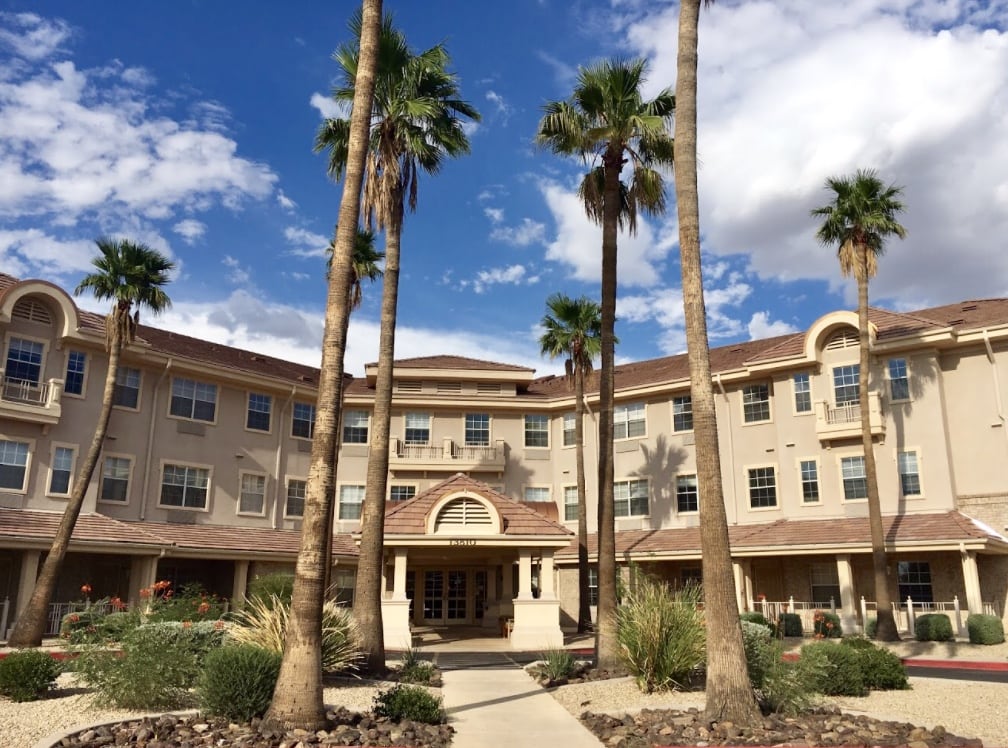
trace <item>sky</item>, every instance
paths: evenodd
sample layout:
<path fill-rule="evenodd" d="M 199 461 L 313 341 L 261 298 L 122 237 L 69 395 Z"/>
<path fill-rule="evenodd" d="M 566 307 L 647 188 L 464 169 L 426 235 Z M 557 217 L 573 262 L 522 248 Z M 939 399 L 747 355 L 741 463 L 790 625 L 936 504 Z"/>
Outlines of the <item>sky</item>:
<path fill-rule="evenodd" d="M 334 110 L 330 94 L 339 72 L 331 52 L 347 41 L 354 2 L 195 0 L 155 3 L 0 0 L 0 271 L 23 278 L 44 278 L 71 291 L 89 270 L 97 236 L 141 240 L 176 261 L 169 311 L 147 324 L 318 366 L 325 295 L 324 255 L 338 212 L 341 188 L 327 176 L 325 155 L 312 153 L 315 130 Z M 720 2 L 703 11 L 700 18 L 698 117 L 699 186 L 706 297 L 712 346 L 806 329 L 819 315 L 856 305 L 854 284 L 840 275 L 834 249 L 817 244 L 811 209 L 829 202 L 824 180 L 868 167 L 904 190 L 906 239 L 890 241 L 871 289 L 872 304 L 901 311 L 1008 293 L 1008 0 L 892 0 Z M 539 354 L 540 323 L 549 294 L 599 297 L 601 229 L 587 220 L 574 192 L 586 164 L 538 149 L 533 141 L 544 103 L 569 97 L 580 67 L 611 57 L 648 59 L 647 96 L 675 86 L 678 4 L 656 0 L 552 0 L 392 2 L 384 4 L 416 51 L 444 42 L 463 97 L 481 111 L 482 121 L 467 128 L 472 150 L 420 179 L 417 210 L 404 220 L 396 357 L 453 354 L 529 366 L 546 375 L 563 369 Z M 669 174 L 667 215 L 640 220 L 636 236 L 619 235 L 618 362 L 681 353 L 685 348 L 674 196 Z M 373 285 L 352 320 L 345 369 L 358 376 L 377 356 L 380 286 Z M 80 306 L 104 313 L 105 306 L 82 296 Z"/>

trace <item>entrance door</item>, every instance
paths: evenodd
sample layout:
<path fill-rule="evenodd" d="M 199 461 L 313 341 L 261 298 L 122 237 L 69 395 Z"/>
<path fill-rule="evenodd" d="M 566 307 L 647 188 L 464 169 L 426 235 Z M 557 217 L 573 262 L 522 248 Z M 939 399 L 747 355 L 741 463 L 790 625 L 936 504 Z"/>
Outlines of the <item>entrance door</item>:
<path fill-rule="evenodd" d="M 442 623 L 444 619 L 444 572 L 440 570 L 429 570 L 424 572 L 424 586 L 423 615 L 425 623 Z"/>
<path fill-rule="evenodd" d="M 448 578 L 447 601 L 447 616 L 448 622 L 465 623 L 467 619 L 467 572 L 463 570 L 452 570 L 447 572 Z"/>
<path fill-rule="evenodd" d="M 456 623 L 460 624 L 469 622 L 468 609 L 468 571 L 464 569 L 453 570 L 425 570 L 424 577 L 423 618 L 424 623 L 435 625 Z"/>

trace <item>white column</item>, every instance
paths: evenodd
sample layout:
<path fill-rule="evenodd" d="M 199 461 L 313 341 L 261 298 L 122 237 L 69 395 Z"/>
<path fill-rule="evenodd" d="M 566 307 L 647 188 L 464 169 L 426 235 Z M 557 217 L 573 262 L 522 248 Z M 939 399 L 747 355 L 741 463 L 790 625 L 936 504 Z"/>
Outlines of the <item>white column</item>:
<path fill-rule="evenodd" d="M 741 613 L 745 611 L 747 606 L 747 599 L 745 593 L 745 574 L 743 566 L 741 562 L 732 560 L 732 565 L 737 605 L 738 611 Z"/>
<path fill-rule="evenodd" d="M 403 547 L 397 547 L 394 551 L 394 563 L 393 590 L 392 599 L 397 600 L 406 600 L 407 554 L 407 549 Z"/>
<path fill-rule="evenodd" d="M 552 549 L 542 550 L 540 570 L 540 599 L 547 600 L 556 599 L 554 580 L 554 552 Z"/>
<path fill-rule="evenodd" d="M 32 595 L 37 578 L 41 552 L 37 550 L 26 550 L 22 554 L 17 600 L 17 612 L 18 616 L 24 611 Z"/>
<path fill-rule="evenodd" d="M 244 608 L 247 587 L 249 564 L 249 560 L 235 560 L 234 567 L 233 582 L 231 600 L 231 607 L 235 610 L 240 610 Z"/>
<path fill-rule="evenodd" d="M 963 579 L 966 592 L 966 597 L 969 613 L 979 613 L 983 612 L 978 570 L 975 552 L 962 549 L 961 556 Z"/>
<path fill-rule="evenodd" d="M 531 558 L 532 554 L 531 549 L 523 548 L 519 550 L 519 587 L 516 599 L 523 600 L 529 600 L 533 599 L 532 590 L 532 577 Z"/>
<path fill-rule="evenodd" d="M 381 576 L 379 598 L 381 600 L 386 599 L 387 580 L 386 559 L 384 553 L 380 561 L 380 578 Z"/>
<path fill-rule="evenodd" d="M 856 625 L 856 607 L 851 560 L 850 554 L 838 554 L 836 558 L 837 572 L 840 594 L 840 600 L 836 601 L 840 607 L 841 630 L 846 634 L 854 632 Z"/>

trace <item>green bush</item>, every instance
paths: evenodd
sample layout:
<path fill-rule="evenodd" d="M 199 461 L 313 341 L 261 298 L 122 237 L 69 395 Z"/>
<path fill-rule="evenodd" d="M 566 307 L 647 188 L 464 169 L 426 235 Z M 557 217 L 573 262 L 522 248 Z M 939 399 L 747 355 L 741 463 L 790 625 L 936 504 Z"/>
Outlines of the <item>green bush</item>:
<path fill-rule="evenodd" d="M 562 648 L 551 648 L 542 653 L 543 662 L 539 670 L 551 680 L 555 681 L 567 678 L 573 670 L 575 665 L 575 658 L 570 652 Z"/>
<path fill-rule="evenodd" d="M 916 641 L 951 641 L 954 637 L 951 621 L 946 614 L 927 614 L 917 617 L 914 625 Z"/>
<path fill-rule="evenodd" d="M 249 584 L 247 597 L 259 599 L 271 605 L 274 597 L 289 605 L 292 599 L 294 582 L 294 573 L 276 572 L 255 577 Z"/>
<path fill-rule="evenodd" d="M 201 708 L 209 714 L 224 717 L 232 721 L 247 722 L 254 717 L 262 716 L 269 707 L 279 674 L 281 659 L 280 655 L 252 645 L 229 645 L 215 650 L 207 654 L 197 688 Z"/>
<path fill-rule="evenodd" d="M 863 636 L 857 635 L 842 638 L 841 644 L 857 650 L 872 649 L 877 646 L 870 640 Z"/>
<path fill-rule="evenodd" d="M 126 633 L 121 642 L 121 655 L 98 647 L 83 648 L 74 662 L 74 669 L 85 683 L 95 689 L 96 698 L 101 702 L 127 709 L 172 709 L 190 706 L 192 702 L 191 690 L 196 684 L 205 656 L 222 643 L 223 623 L 206 621 L 194 623 L 162 622 L 140 626 Z"/>
<path fill-rule="evenodd" d="M 182 622 L 215 621 L 224 615 L 226 605 L 224 600 L 206 592 L 202 585 L 195 583 L 183 586 L 177 591 L 171 591 L 169 582 L 158 582 L 152 594 L 151 600 L 145 613 L 145 617 L 148 622 Z"/>
<path fill-rule="evenodd" d="M 816 637 L 821 638 L 840 638 L 842 635 L 842 629 L 839 615 L 829 612 L 821 611 L 817 611 L 814 617 L 814 627 L 813 632 Z"/>
<path fill-rule="evenodd" d="M 436 679 L 437 671 L 432 663 L 421 658 L 417 649 L 410 647 L 403 652 L 398 673 L 398 681 L 405 683 L 414 683 L 427 684 Z"/>
<path fill-rule="evenodd" d="M 799 665 L 804 662 L 806 667 L 818 674 L 811 684 L 816 691 L 825 695 L 844 696 L 864 696 L 868 691 L 864 681 L 859 651 L 851 647 L 839 646 L 830 642 L 821 641 L 802 646 Z"/>
<path fill-rule="evenodd" d="M 75 611 L 63 616 L 60 627 L 60 637 L 71 644 L 87 643 L 99 640 L 100 636 L 98 629 L 99 625 L 106 616 L 105 608 L 93 607 L 85 610 Z"/>
<path fill-rule="evenodd" d="M 16 702 L 32 701 L 44 697 L 54 684 L 55 680 L 62 671 L 62 665 L 47 652 L 29 649 L 24 649 L 8 653 L 0 662 L 0 693 Z"/>
<path fill-rule="evenodd" d="M 98 632 L 102 640 L 109 642 L 119 642 L 131 631 L 141 625 L 142 619 L 139 611 L 122 611 L 110 613 L 100 620 L 98 626 Z"/>
<path fill-rule="evenodd" d="M 761 613 L 757 612 L 745 612 L 740 614 L 740 620 L 744 622 L 749 622 L 761 625 L 766 627 L 772 631 L 772 625 L 768 619 Z"/>
<path fill-rule="evenodd" d="M 778 623 L 778 629 L 782 632 L 784 637 L 802 637 L 804 632 L 801 618 L 799 614 L 793 613 L 782 613 Z"/>
<path fill-rule="evenodd" d="M 877 618 L 868 618 L 864 627 L 864 633 L 867 638 L 874 639 L 877 634 Z"/>
<path fill-rule="evenodd" d="M 901 690 L 910 688 L 906 669 L 898 655 L 885 648 L 873 647 L 859 651 L 862 674 L 865 686 L 872 690 Z"/>
<path fill-rule="evenodd" d="M 268 600 L 253 597 L 246 600 L 246 608 L 234 614 L 234 625 L 229 630 L 230 638 L 239 643 L 251 644 L 282 655 L 290 612 L 290 604 L 275 596 Z M 355 670 L 360 657 L 358 629 L 349 610 L 328 599 L 323 606 L 322 617 L 322 667 L 325 672 Z"/>
<path fill-rule="evenodd" d="M 753 687 L 757 689 L 761 688 L 767 674 L 776 660 L 780 660 L 780 648 L 773 639 L 773 633 L 769 626 L 742 619 L 741 623 L 748 674 Z"/>
<path fill-rule="evenodd" d="M 377 716 L 396 721 L 408 720 L 430 724 L 438 724 L 444 721 L 445 715 L 442 699 L 435 697 L 423 688 L 398 684 L 390 689 L 378 693 L 374 698 L 373 712 Z"/>
<path fill-rule="evenodd" d="M 644 574 L 639 574 L 634 589 L 628 593 L 617 610 L 617 637 L 621 658 L 644 693 L 688 686 L 693 674 L 704 665 L 706 658 L 706 632 L 700 607 L 702 597 L 699 585 L 689 584 L 673 592 L 669 591 L 665 584 Z"/>
<path fill-rule="evenodd" d="M 800 659 L 797 663 L 781 660 L 782 645 L 777 641 L 773 641 L 772 646 L 776 656 L 770 660 L 761 685 L 756 691 L 761 707 L 766 712 L 796 715 L 805 712 L 817 704 L 818 696 L 816 685 L 824 676 L 830 664 L 820 658 Z"/>
<path fill-rule="evenodd" d="M 1005 635 L 1003 621 L 998 616 L 983 614 L 970 614 L 967 619 L 966 624 L 969 635 L 969 641 L 974 644 L 991 645 L 1005 642 Z"/>

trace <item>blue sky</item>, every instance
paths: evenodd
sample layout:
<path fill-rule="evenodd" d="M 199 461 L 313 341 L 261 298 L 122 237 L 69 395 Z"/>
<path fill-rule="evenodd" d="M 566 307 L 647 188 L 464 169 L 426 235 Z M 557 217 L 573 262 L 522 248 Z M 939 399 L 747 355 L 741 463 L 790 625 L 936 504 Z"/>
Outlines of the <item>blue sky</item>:
<path fill-rule="evenodd" d="M 346 21 L 356 4 L 243 2 L 98 3 L 0 1 L 0 270 L 22 277 L 43 277 L 71 289 L 88 269 L 95 236 L 127 235 L 171 254 L 180 268 L 169 288 L 175 306 L 155 325 L 318 365 L 324 295 L 323 252 L 337 215 L 340 189 L 325 176 L 325 159 L 311 149 L 337 70 L 330 53 L 347 38 Z M 827 201 L 824 178 L 874 166 L 885 180 L 905 185 L 907 240 L 891 244 L 872 289 L 873 303 L 901 310 L 1008 293 L 1008 137 L 1008 2 L 853 0 L 840 6 L 785 0 L 778 2 L 718 2 L 701 15 L 699 129 L 701 215 L 712 345 L 802 329 L 825 312 L 854 305 L 853 286 L 839 276 L 835 255 L 817 244 L 809 209 Z M 385 2 L 416 50 L 444 41 L 466 97 L 484 116 L 471 135 L 472 152 L 420 182 L 418 210 L 404 226 L 397 357 L 456 353 L 531 366 L 544 374 L 560 367 L 540 358 L 536 340 L 546 298 L 554 291 L 598 297 L 600 229 L 586 221 L 573 192 L 584 165 L 535 149 L 533 138 L 544 101 L 568 96 L 579 66 L 613 54 L 650 59 L 650 93 L 674 84 L 678 6 L 661 1 L 517 0 L 509 3 Z M 639 360 L 684 350 L 675 213 L 670 181 L 669 215 L 642 223 L 637 237 L 620 237 L 619 360 Z M 379 286 L 373 286 L 352 322 L 346 368 L 358 376 L 376 356 Z"/>

